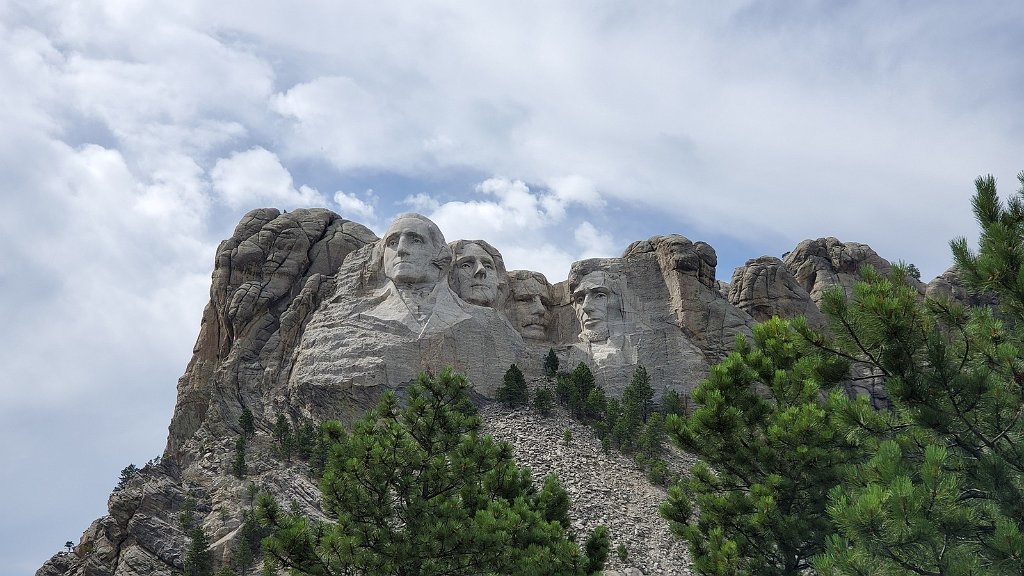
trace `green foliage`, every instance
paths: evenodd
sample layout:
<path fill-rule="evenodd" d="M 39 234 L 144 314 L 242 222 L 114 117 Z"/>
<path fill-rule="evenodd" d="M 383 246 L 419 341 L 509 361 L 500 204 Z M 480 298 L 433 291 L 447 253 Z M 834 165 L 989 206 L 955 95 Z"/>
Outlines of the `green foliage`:
<path fill-rule="evenodd" d="M 607 560 L 610 545 L 607 527 L 601 525 L 596 527 L 592 533 L 588 538 L 585 545 L 586 559 L 587 557 L 585 572 L 588 574 L 599 574 Z"/>
<path fill-rule="evenodd" d="M 671 479 L 669 470 L 667 464 L 663 459 L 655 457 L 646 461 L 647 474 L 648 478 L 653 484 L 660 485 L 668 485 Z"/>
<path fill-rule="evenodd" d="M 184 559 L 184 576 L 213 576 L 213 562 L 209 542 L 201 526 L 194 526 L 189 533 L 190 543 Z"/>
<path fill-rule="evenodd" d="M 243 434 L 236 439 L 235 450 L 235 457 L 232 466 L 232 472 L 236 477 L 240 479 L 244 478 L 247 472 L 246 455 L 246 438 Z"/>
<path fill-rule="evenodd" d="M 262 539 L 269 535 L 269 531 L 260 526 L 256 513 L 251 509 L 244 511 L 242 524 L 235 542 L 235 547 L 232 553 L 231 562 L 234 568 L 242 575 L 248 574 L 251 568 L 256 565 L 256 560 L 262 555 L 261 546 Z"/>
<path fill-rule="evenodd" d="M 563 435 L 563 442 L 566 446 L 567 445 L 571 442 L 572 437 L 572 433 L 570 429 L 566 428 Z"/>
<path fill-rule="evenodd" d="M 672 414 L 685 415 L 685 409 L 682 398 L 678 392 L 674 390 L 666 390 L 662 395 L 660 402 L 660 411 L 667 416 Z"/>
<path fill-rule="evenodd" d="M 401 408 L 394 393 L 387 393 L 379 404 L 348 433 L 336 426 L 321 486 L 325 512 L 336 520 L 327 523 L 284 511 L 269 496 L 261 495 L 257 507 L 261 521 L 274 531 L 263 543 L 266 556 L 301 574 L 535 574 L 581 574 L 589 562 L 567 532 L 568 496 L 554 477 L 546 479 L 540 491 L 534 486 L 529 471 L 516 467 L 510 446 L 479 435 L 481 421 L 468 397 L 466 380 L 447 369 L 435 377 L 424 375 L 408 390 L 407 405 Z"/>
<path fill-rule="evenodd" d="M 971 251 L 963 238 L 950 243 L 957 266 L 968 289 L 997 296 L 999 311 L 986 308 L 968 309 L 943 299 L 921 302 L 900 266 L 888 278 L 868 269 L 849 299 L 830 293 L 822 304 L 834 321 L 837 338 L 831 345 L 882 378 L 895 408 L 886 426 L 873 425 L 863 441 L 875 455 L 852 471 L 847 482 L 833 491 L 829 511 L 840 529 L 815 567 L 825 574 L 885 573 L 890 574 L 1024 574 L 1024 460 L 1022 410 L 1024 403 L 1024 344 L 1020 330 L 1024 316 L 1024 188 L 1003 207 L 997 196 L 992 176 L 975 181 L 974 213 L 981 227 L 978 252 Z"/>
<path fill-rule="evenodd" d="M 649 458 L 657 458 L 664 454 L 666 434 L 665 425 L 665 417 L 661 414 L 656 412 L 651 415 L 646 424 L 640 437 L 638 449 L 645 456 Z"/>
<path fill-rule="evenodd" d="M 950 244 L 955 262 L 965 283 L 976 291 L 1000 295 L 1000 304 L 1013 329 L 1019 328 L 1024 317 L 1024 170 L 1016 176 L 1022 185 L 1017 194 L 1010 197 L 1005 208 L 997 196 L 995 179 L 990 175 L 975 179 L 976 193 L 972 201 L 975 216 L 980 226 L 979 245 L 977 252 L 971 250 L 965 238 L 954 239 Z"/>
<path fill-rule="evenodd" d="M 290 459 L 293 447 L 293 440 L 291 432 L 291 427 L 287 418 L 281 413 L 277 418 L 272 430 L 272 435 L 277 442 L 280 454 L 283 459 Z"/>
<path fill-rule="evenodd" d="M 653 406 L 653 392 L 647 371 L 643 366 L 637 366 L 630 383 L 624 388 L 621 404 L 621 410 L 615 410 L 615 414 L 609 421 L 609 427 L 613 443 L 624 452 L 629 453 L 636 449 L 639 437 Z"/>
<path fill-rule="evenodd" d="M 574 386 L 578 392 L 578 397 L 585 401 L 588 397 L 590 393 L 596 386 L 595 378 L 589 366 L 585 362 L 580 362 L 573 371 L 571 377 Z"/>
<path fill-rule="evenodd" d="M 628 549 L 624 544 L 620 543 L 616 548 L 616 553 L 621 562 L 625 562 L 628 556 Z"/>
<path fill-rule="evenodd" d="M 498 387 L 496 395 L 498 400 L 510 407 L 528 404 L 528 391 L 524 376 L 516 364 L 511 364 L 503 378 L 503 383 Z"/>
<path fill-rule="evenodd" d="M 179 514 L 179 522 L 183 530 L 187 532 L 192 530 L 196 524 L 196 519 L 195 515 L 196 503 L 193 497 L 187 496 L 183 502 L 181 511 Z"/>
<path fill-rule="evenodd" d="M 314 456 L 318 447 L 318 443 L 319 429 L 312 421 L 305 421 L 298 425 L 295 429 L 291 442 L 296 454 L 300 459 L 308 461 Z"/>
<path fill-rule="evenodd" d="M 533 404 L 533 408 L 536 410 L 542 415 L 546 416 L 550 414 L 554 403 L 554 394 L 549 387 L 540 387 L 535 391 Z"/>
<path fill-rule="evenodd" d="M 553 349 L 549 347 L 549 351 L 545 357 L 544 362 L 544 368 L 546 376 L 549 378 L 555 377 L 558 371 L 559 365 L 559 360 Z"/>
<path fill-rule="evenodd" d="M 604 391 L 596 387 L 594 375 L 587 364 L 580 362 L 572 373 L 558 373 L 556 379 L 556 396 L 560 404 L 566 407 L 570 414 L 583 420 L 597 418 L 603 418 L 605 403 Z M 600 391 L 595 395 L 591 394 L 596 390 Z"/>
<path fill-rule="evenodd" d="M 605 417 L 607 403 L 604 390 L 595 386 L 590 391 L 587 396 L 584 408 L 584 414 L 586 418 L 601 422 Z"/>
<path fill-rule="evenodd" d="M 255 436 L 255 422 L 253 412 L 247 407 L 243 409 L 238 422 L 244 436 L 248 438 L 251 438 Z"/>
<path fill-rule="evenodd" d="M 653 409 L 653 401 L 654 391 L 651 385 L 649 376 L 644 366 L 638 365 L 636 369 L 629 385 L 624 389 L 622 400 L 624 410 L 635 409 L 638 413 L 640 422 L 646 422 L 650 415 Z"/>
<path fill-rule="evenodd" d="M 113 491 L 119 491 L 126 487 L 129 481 L 140 473 L 139 469 L 134 464 L 130 464 L 121 470 L 118 482 Z"/>
<path fill-rule="evenodd" d="M 700 460 L 671 491 L 662 511 L 674 530 L 688 541 L 696 570 L 703 574 L 797 575 L 809 569 L 812 557 L 821 551 L 833 527 L 826 511 L 828 491 L 838 483 L 843 468 L 857 453 L 839 431 L 838 413 L 848 400 L 837 392 L 823 402 L 822 390 L 844 378 L 848 365 L 833 356 L 818 354 L 786 321 L 775 318 L 754 327 L 754 347 L 739 336 L 734 353 L 712 368 L 711 375 L 694 390 L 693 397 L 698 406 L 690 417 L 669 416 L 667 423 L 671 436 L 684 448 L 698 455 Z M 647 450 L 657 449 L 649 438 Z"/>

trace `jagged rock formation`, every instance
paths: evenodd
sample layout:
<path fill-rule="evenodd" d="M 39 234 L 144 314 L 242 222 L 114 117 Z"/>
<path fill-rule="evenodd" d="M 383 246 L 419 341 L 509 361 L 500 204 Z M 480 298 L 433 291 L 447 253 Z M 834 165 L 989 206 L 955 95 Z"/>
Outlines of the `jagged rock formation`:
<path fill-rule="evenodd" d="M 178 517 L 186 502 L 195 502 L 196 516 L 212 544 L 216 565 L 227 563 L 238 540 L 250 482 L 313 516 L 319 515 L 320 494 L 305 465 L 280 457 L 271 431 L 279 415 L 292 424 L 358 417 L 386 390 L 404 388 L 418 371 L 450 364 L 468 375 L 476 399 L 485 407 L 506 369 L 514 361 L 532 382 L 543 377 L 543 355 L 554 349 L 565 369 L 585 361 L 611 396 L 619 394 L 637 364 L 645 365 L 659 394 L 671 388 L 685 395 L 755 322 L 771 315 L 805 315 L 815 323 L 821 320 L 817 307 L 824 289 L 834 286 L 851 287 L 863 263 L 887 272 L 890 264 L 865 245 L 828 238 L 802 242 L 782 259 L 758 257 L 735 271 L 730 285 L 716 280 L 717 255 L 711 246 L 673 234 L 632 243 L 620 257 L 575 262 L 564 280 L 553 283 L 531 271 L 505 271 L 498 250 L 483 241 L 446 243 L 434 224 L 417 215 L 402 216 L 380 240 L 366 228 L 326 210 L 299 210 L 289 213 L 262 208 L 248 213 L 217 250 L 210 294 L 192 359 L 178 383 L 178 397 L 162 462 L 150 464 L 108 500 L 109 513 L 86 530 L 74 554 L 56 555 L 36 575 L 169 575 L 181 572 L 187 539 Z M 613 538 L 629 542 L 630 558 L 624 565 L 613 558 L 610 569 L 682 574 L 686 556 L 655 511 L 663 495 L 624 460 L 604 455 L 582 430 L 572 433 L 577 443 L 561 448 L 556 442 L 572 423 L 489 407 L 484 412 L 495 435 L 512 442 L 522 463 L 538 472 L 557 471 L 574 495 L 573 519 L 578 527 L 600 521 L 612 527 Z M 248 447 L 248 473 L 244 481 L 231 475 L 238 418 L 245 407 L 255 414 L 256 432 Z M 950 271 L 928 287 L 931 292 L 967 298 Z M 457 283 L 449 283 L 452 261 L 467 256 L 471 265 Z"/>
<path fill-rule="evenodd" d="M 235 422 L 243 404 L 261 399 L 252 384 L 261 381 L 263 363 L 296 343 L 288 337 L 302 331 L 303 312 L 315 306 L 316 294 L 325 276 L 334 274 L 351 251 L 377 240 L 376 235 L 360 224 L 348 221 L 325 209 L 302 209 L 283 214 L 275 209 L 256 209 L 245 215 L 231 236 L 218 247 L 210 291 L 211 299 L 204 312 L 193 357 L 178 384 L 178 398 L 170 428 L 167 455 L 185 457 L 184 444 L 204 423 Z"/>
<path fill-rule="evenodd" d="M 957 267 L 952 266 L 926 286 L 925 295 L 930 298 L 949 298 L 971 306 L 994 306 L 998 305 L 998 299 L 993 294 L 979 294 L 968 291 L 961 279 Z"/>
<path fill-rule="evenodd" d="M 811 325 L 821 326 L 825 322 L 824 316 L 814 304 L 806 289 L 799 284 L 788 266 L 780 259 L 769 256 L 763 256 L 749 261 L 734 271 L 728 295 L 729 303 L 749 313 L 756 321 L 763 321 L 775 316 L 786 318 L 800 316 L 806 317 Z"/>

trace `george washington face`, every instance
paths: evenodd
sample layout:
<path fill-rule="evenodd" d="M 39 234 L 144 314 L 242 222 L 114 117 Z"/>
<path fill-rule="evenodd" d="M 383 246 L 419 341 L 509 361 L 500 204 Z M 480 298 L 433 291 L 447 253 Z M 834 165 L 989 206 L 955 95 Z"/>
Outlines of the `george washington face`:
<path fill-rule="evenodd" d="M 435 244 L 430 226 L 426 221 L 415 218 L 403 217 L 395 221 L 384 235 L 383 267 L 385 275 L 397 284 L 412 284 L 439 281 L 440 271 L 433 262 L 440 248 Z"/>

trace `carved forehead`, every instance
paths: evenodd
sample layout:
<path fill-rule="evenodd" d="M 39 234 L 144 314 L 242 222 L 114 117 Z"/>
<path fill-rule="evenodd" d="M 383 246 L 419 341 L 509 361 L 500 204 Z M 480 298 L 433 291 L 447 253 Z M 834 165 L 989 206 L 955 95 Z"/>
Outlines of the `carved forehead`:
<path fill-rule="evenodd" d="M 610 277 L 605 273 L 600 271 L 590 273 L 583 277 L 573 291 L 574 294 L 592 291 L 610 292 L 611 290 L 609 285 L 610 281 Z"/>
<path fill-rule="evenodd" d="M 458 259 L 475 257 L 486 260 L 493 261 L 492 255 L 477 243 L 466 243 L 458 248 L 456 251 L 456 256 Z"/>
<path fill-rule="evenodd" d="M 445 244 L 443 235 L 438 227 L 432 221 L 421 215 L 415 214 L 405 214 L 399 216 L 391 225 L 385 233 L 383 239 L 386 240 L 394 235 L 405 232 L 414 233 L 430 240 L 431 243 L 437 246 Z"/>

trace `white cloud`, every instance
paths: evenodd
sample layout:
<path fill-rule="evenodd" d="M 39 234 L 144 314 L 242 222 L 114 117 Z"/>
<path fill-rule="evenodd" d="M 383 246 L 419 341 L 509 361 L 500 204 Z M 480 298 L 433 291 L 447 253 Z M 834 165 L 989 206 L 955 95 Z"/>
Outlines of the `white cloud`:
<path fill-rule="evenodd" d="M 326 205 L 326 199 L 315 189 L 305 185 L 295 188 L 291 174 L 281 163 L 277 155 L 260 147 L 256 147 L 247 151 L 235 153 L 228 158 L 218 160 L 210 173 L 213 188 L 231 208 L 254 208 L 266 204 L 287 209 L 298 207 L 321 207 Z"/>
<path fill-rule="evenodd" d="M 346 218 L 359 221 L 360 218 L 370 221 L 376 221 L 375 209 L 373 205 L 359 198 L 354 194 L 344 192 L 339 190 L 335 192 L 334 201 L 339 207 L 339 211 L 340 215 Z"/>
<path fill-rule="evenodd" d="M 574 238 L 581 251 L 580 259 L 599 257 L 619 256 L 613 253 L 615 246 L 613 238 L 610 234 L 599 232 L 595 226 L 587 221 L 583 221 L 578 225 L 574 231 Z"/>
<path fill-rule="evenodd" d="M 484 180 L 475 186 L 476 192 L 491 200 L 452 201 L 438 204 L 431 197 L 419 196 L 415 200 L 424 206 L 435 206 L 426 214 L 436 222 L 449 241 L 457 239 L 485 239 L 501 252 L 508 269 L 528 269 L 542 272 L 553 282 L 565 279 L 571 262 L 588 257 L 609 257 L 618 255 L 610 235 L 599 233 L 593 225 L 585 221 L 576 226 L 575 247 L 571 249 L 564 239 L 566 229 L 572 229 L 572 223 L 580 221 L 583 212 L 564 209 L 584 199 L 593 204 L 597 198 L 567 195 L 555 201 L 553 209 L 551 199 L 557 196 L 555 192 L 540 190 L 534 191 L 523 181 L 497 177 Z"/>
<path fill-rule="evenodd" d="M 6 326 L 0 360 L 14 386 L 1 388 L 4 436 L 25 438 L 26 454 L 44 455 L 79 430 L 91 430 L 91 442 L 54 463 L 79 469 L 75 487 L 41 487 L 23 474 L 0 477 L 9 494 L 46 493 L 7 524 L 24 527 L 41 518 L 49 525 L 0 535 L 0 541 L 39 557 L 39 543 L 73 538 L 102 510 L 107 491 L 128 458 L 140 463 L 162 447 L 176 379 L 184 368 L 207 294 L 214 249 L 238 218 L 224 207 L 326 205 L 322 190 L 379 190 L 375 195 L 339 193 L 337 205 L 368 217 L 401 202 L 435 218 L 449 237 L 485 238 L 500 248 L 510 267 L 540 270 L 557 282 L 582 255 L 617 256 L 615 241 L 677 231 L 695 239 L 720 238 L 755 251 L 781 253 L 803 238 L 830 235 L 869 243 L 884 256 L 914 261 L 926 275 L 939 273 L 949 261 L 946 239 L 975 230 L 968 206 L 974 175 L 994 172 L 1005 195 L 1012 192 L 1024 152 L 1024 101 L 1019 97 L 1024 68 L 1018 49 L 1024 6 L 945 2 L 923 4 L 726 2 L 702 7 L 612 2 L 589 6 L 538 2 L 503 5 L 448 2 L 376 5 L 328 2 L 296 9 L 258 2 L 156 3 L 70 0 L 0 3 L 0 85 L 7 87 L 0 110 L 0 178 L 7 217 L 0 221 L 6 251 L 0 277 Z M 0 457 L 30 469 L 47 469 L 38 460 Z M 34 560 L 12 562 L 22 574 L 39 567 Z M 79 502 L 96 499 L 95 512 L 82 513 Z M 51 522 L 74 508 L 75 521 Z M 493 173 L 507 176 L 465 186 Z"/>
<path fill-rule="evenodd" d="M 440 207 L 440 202 L 428 194 L 424 193 L 417 193 L 417 194 L 406 196 L 400 203 L 407 206 L 414 212 L 429 213 L 435 211 Z"/>

